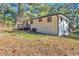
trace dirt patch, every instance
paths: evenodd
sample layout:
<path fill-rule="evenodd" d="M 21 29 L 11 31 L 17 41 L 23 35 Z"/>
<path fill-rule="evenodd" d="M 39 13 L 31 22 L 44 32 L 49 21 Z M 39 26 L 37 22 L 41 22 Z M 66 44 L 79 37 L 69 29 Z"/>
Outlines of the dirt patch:
<path fill-rule="evenodd" d="M 48 37 L 44 38 L 41 38 L 36 40 L 28 39 L 23 39 L 15 36 L 3 34 L 4 33 L 0 33 L 0 55 L 4 55 L 2 56 L 6 55 L 11 56 L 15 56 L 20 55 L 18 56 L 22 55 L 20 56 L 27 56 L 25 55 L 29 56 L 33 55 L 34 56 L 43 56 L 41 55 L 46 56 L 58 56 L 56 55 L 60 56 L 64 56 L 75 55 L 79 55 L 79 41 L 71 41 L 71 39 L 64 38 L 55 36 L 53 36 L 46 38 Z"/>

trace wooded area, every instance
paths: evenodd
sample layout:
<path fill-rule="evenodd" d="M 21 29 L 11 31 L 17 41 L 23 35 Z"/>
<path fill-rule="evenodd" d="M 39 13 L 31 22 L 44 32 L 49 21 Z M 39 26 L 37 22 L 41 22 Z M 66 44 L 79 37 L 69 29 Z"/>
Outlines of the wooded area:
<path fill-rule="evenodd" d="M 25 20 L 40 16 L 42 16 L 52 14 L 59 14 L 59 13 L 63 14 L 69 18 L 71 22 L 69 23 L 73 24 L 69 27 L 74 28 L 79 28 L 79 4 L 75 3 L 65 3 L 67 4 L 63 3 L 52 3 L 54 4 L 50 3 L 46 3 L 48 4 L 42 3 L 35 4 L 33 3 L 24 3 L 26 4 L 20 3 L 3 3 L 5 4 L 1 3 L 0 6 L 0 21 L 2 24 L 1 23 L 1 27 L 3 23 L 3 25 L 6 24 L 8 26 L 14 26 L 15 25 L 17 20 L 18 20 L 18 18 L 22 20 Z"/>

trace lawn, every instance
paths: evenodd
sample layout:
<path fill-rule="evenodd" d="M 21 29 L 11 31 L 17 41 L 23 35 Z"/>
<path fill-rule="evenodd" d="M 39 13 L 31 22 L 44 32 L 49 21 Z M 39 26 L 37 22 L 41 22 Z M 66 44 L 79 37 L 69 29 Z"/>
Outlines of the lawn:
<path fill-rule="evenodd" d="M 70 38 L 75 39 L 79 39 L 79 29 L 78 31 L 70 33 L 68 36 Z"/>
<path fill-rule="evenodd" d="M 78 32 L 77 34 L 72 33 L 68 36 L 67 37 L 61 36 L 62 37 L 50 35 L 41 34 L 25 31 L 0 31 L 0 55 L 29 55 L 38 56 L 40 55 L 44 56 L 42 55 L 51 56 L 49 55 L 54 56 L 55 54 L 55 56 L 59 55 L 58 56 L 62 55 L 66 56 L 67 55 L 79 55 L 79 40 L 75 40 L 79 38 L 72 38 L 74 37 L 70 36 L 71 34 L 77 36 L 78 36 Z"/>
<path fill-rule="evenodd" d="M 21 38 L 36 39 L 45 38 L 52 37 L 54 35 L 48 35 L 36 33 L 27 31 L 20 31 L 22 30 L 14 31 L 9 31 L 3 30 L 5 31 L 0 31 L 0 32 L 10 35 L 17 36 Z M 67 36 L 61 36 L 65 38 L 75 39 L 79 39 L 79 31 L 71 33 Z M 57 37 L 59 36 L 54 36 Z"/>
<path fill-rule="evenodd" d="M 47 37 L 52 35 L 48 35 L 36 33 L 32 32 L 24 31 L 17 30 L 19 31 L 8 31 L 4 30 L 6 31 L 2 31 L 0 32 L 6 34 L 16 36 L 23 38 L 33 39 L 46 38 Z"/>

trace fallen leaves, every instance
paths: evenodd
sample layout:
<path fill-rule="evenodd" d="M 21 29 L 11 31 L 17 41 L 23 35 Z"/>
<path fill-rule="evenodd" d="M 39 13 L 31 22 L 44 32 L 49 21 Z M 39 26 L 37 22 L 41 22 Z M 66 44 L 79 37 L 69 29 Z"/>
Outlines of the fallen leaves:
<path fill-rule="evenodd" d="M 64 55 L 62 56 L 75 55 L 79 55 L 79 41 L 77 40 L 78 41 L 70 39 L 61 37 L 53 36 L 49 36 L 45 38 L 44 36 L 43 38 L 39 37 L 41 38 L 36 40 L 28 39 L 27 38 L 25 39 L 21 38 L 14 35 L 15 36 L 9 35 L 8 35 L 1 33 L 0 36 L 0 55 L 6 55 L 19 56 L 17 55 L 21 56 L 19 55 L 23 56 L 27 56 L 25 55 L 29 56 L 33 55 L 34 56 L 43 56 L 41 55 L 46 56 L 52 56 L 56 55 L 54 56 L 60 55 L 58 56 L 62 55 L 60 56 Z"/>

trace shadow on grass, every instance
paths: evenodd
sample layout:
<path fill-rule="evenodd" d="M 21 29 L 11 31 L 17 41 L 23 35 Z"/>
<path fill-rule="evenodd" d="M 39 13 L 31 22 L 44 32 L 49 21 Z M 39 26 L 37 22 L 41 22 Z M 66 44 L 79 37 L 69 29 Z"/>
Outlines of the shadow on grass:
<path fill-rule="evenodd" d="M 51 36 L 55 36 L 56 35 L 52 35 L 39 33 L 27 31 L 17 30 L 10 31 L 6 30 L 1 31 L 4 33 L 8 33 L 14 35 L 25 36 L 25 37 L 29 36 L 27 37 L 32 37 L 36 38 L 41 37 Z M 79 40 L 79 31 L 77 32 L 71 33 L 67 36 L 63 36 L 61 37 L 68 38 L 78 40 Z"/>
<path fill-rule="evenodd" d="M 65 38 L 69 38 L 79 40 L 79 30 L 78 32 L 74 32 L 69 34 L 68 36 L 64 36 Z"/>
<path fill-rule="evenodd" d="M 38 36 L 36 37 L 40 36 L 41 37 L 45 36 L 49 36 L 51 35 L 39 33 L 28 31 L 16 30 L 11 31 L 5 30 L 0 31 L 3 33 L 16 34 L 14 35 L 18 34 L 16 35 L 20 35 L 24 36 L 22 35 L 27 36 L 31 36 L 29 37 L 34 36 Z"/>

